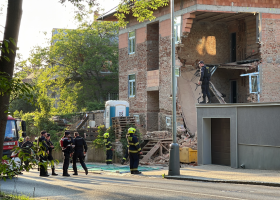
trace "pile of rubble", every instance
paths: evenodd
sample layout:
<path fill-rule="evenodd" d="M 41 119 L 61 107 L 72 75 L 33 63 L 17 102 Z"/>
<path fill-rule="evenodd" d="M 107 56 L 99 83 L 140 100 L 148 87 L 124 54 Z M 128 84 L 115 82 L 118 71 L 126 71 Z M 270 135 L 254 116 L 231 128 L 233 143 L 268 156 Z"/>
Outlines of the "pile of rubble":
<path fill-rule="evenodd" d="M 143 140 L 157 139 L 161 139 L 172 138 L 172 134 L 170 132 L 166 131 L 155 131 L 151 132 L 147 132 L 143 137 Z"/>
<path fill-rule="evenodd" d="M 180 127 L 178 127 L 177 130 L 177 144 L 178 142 L 180 148 L 187 147 L 194 149 L 192 150 L 197 150 L 197 133 L 196 133 L 193 135 L 189 134 L 184 128 Z M 140 164 L 148 165 L 161 164 L 168 164 L 169 160 L 169 152 L 167 151 L 160 155 L 155 154 L 157 155 L 151 157 L 148 161 L 144 163 L 140 161 Z M 161 139 L 172 138 L 172 133 L 171 133 L 167 131 L 156 131 L 152 132 L 147 132 L 147 134 L 143 136 L 143 139 L 146 140 L 157 139 Z"/>

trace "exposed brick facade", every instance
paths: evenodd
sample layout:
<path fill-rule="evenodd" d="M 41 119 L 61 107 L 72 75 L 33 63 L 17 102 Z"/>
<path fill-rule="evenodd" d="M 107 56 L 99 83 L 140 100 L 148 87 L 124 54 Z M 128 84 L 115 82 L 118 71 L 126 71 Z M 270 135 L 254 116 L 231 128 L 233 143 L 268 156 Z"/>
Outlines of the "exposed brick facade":
<path fill-rule="evenodd" d="M 261 69 L 261 95 L 260 100 L 263 102 L 280 102 L 280 53 L 279 55 L 280 49 L 280 15 L 262 14 L 262 37 L 261 42 L 262 40 L 261 51 L 262 62 Z"/>
<path fill-rule="evenodd" d="M 140 124 L 148 130 L 171 130 L 166 125 L 166 117 L 172 115 L 171 82 L 171 22 L 170 17 L 166 17 L 170 12 L 170 6 L 155 11 L 154 14 L 159 20 L 158 21 L 139 23 L 131 14 L 129 17 L 129 23 L 127 27 L 128 31 L 136 30 L 136 49 L 135 54 L 128 55 L 128 32 L 124 28 L 119 36 L 119 98 L 122 100 L 128 100 L 130 104 L 130 114 L 139 114 L 140 118 Z M 218 64 L 232 62 L 232 47 L 231 34 L 236 33 L 236 61 L 258 58 L 262 58 L 262 64 L 260 65 L 261 83 L 260 102 L 275 101 L 280 101 L 280 57 L 277 52 L 280 52 L 280 15 L 262 13 L 261 24 L 261 43 L 258 43 L 258 38 L 257 15 L 248 16 L 226 23 L 203 20 L 196 22 L 194 12 L 203 10 L 197 10 L 190 13 L 181 13 L 182 19 L 182 44 L 177 50 L 177 55 L 181 62 L 177 65 L 190 65 L 198 60 L 203 60 L 209 64 Z M 249 81 L 248 77 L 240 77 L 241 74 L 257 71 L 255 69 L 247 71 L 239 69 L 217 69 L 212 78 L 212 82 L 220 92 L 226 95 L 225 102 L 231 102 L 231 82 L 236 80 L 237 86 L 237 103 L 244 103 L 252 101 L 252 95 L 249 94 Z M 175 12 L 196 5 L 213 5 L 219 7 L 220 11 L 210 10 L 204 10 L 205 13 L 209 12 L 230 13 L 234 16 L 237 12 L 223 10 L 223 6 L 230 6 L 246 8 L 258 7 L 261 8 L 280 8 L 279 2 L 273 1 L 247 0 L 232 0 L 228 1 L 222 0 L 175 0 Z M 131 98 L 128 97 L 128 74 L 136 74 L 136 96 Z M 213 98 L 212 102 L 219 102 Z M 253 97 L 254 101 L 258 98 Z"/>

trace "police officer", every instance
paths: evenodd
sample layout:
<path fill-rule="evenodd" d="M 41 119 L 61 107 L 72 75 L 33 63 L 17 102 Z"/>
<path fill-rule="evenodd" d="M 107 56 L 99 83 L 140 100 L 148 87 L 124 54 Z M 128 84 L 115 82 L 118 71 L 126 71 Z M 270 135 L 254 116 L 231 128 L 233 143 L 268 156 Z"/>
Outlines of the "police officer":
<path fill-rule="evenodd" d="M 199 61 L 199 66 L 201 70 L 201 74 L 200 78 L 198 82 L 198 85 L 201 85 L 203 96 L 203 101 L 199 103 L 206 103 L 206 95 L 208 99 L 207 103 L 211 103 L 211 98 L 209 88 L 209 83 L 211 75 L 210 68 L 211 67 L 205 66 L 203 61 Z"/>
<path fill-rule="evenodd" d="M 63 146 L 62 150 L 64 154 L 63 169 L 63 176 L 65 176 L 69 177 L 70 175 L 68 174 L 68 170 L 70 157 L 71 157 L 73 152 L 72 143 L 72 139 L 69 131 L 65 131 L 64 136 L 62 139 L 63 141 Z"/>
<path fill-rule="evenodd" d="M 129 149 L 129 145 L 127 145 L 127 146 L 124 157 L 123 158 L 121 162 L 121 163 L 123 166 L 126 161 L 129 155 L 128 151 Z"/>
<path fill-rule="evenodd" d="M 112 160 L 113 154 L 112 145 L 109 137 L 109 133 L 104 133 L 104 141 L 106 148 L 106 164 L 109 165 L 107 164 L 112 164 Z"/>
<path fill-rule="evenodd" d="M 29 136 L 26 137 L 26 142 L 22 144 L 22 149 L 26 157 L 27 156 L 31 156 L 31 149 L 33 146 L 33 144 L 30 140 Z M 24 160 L 25 167 L 28 167 L 29 163 L 28 158 L 25 162 Z"/>
<path fill-rule="evenodd" d="M 42 154 L 40 156 L 40 162 L 42 162 L 47 161 L 47 157 L 49 153 L 49 148 L 46 142 L 46 140 L 47 132 L 45 131 L 41 131 L 41 136 L 38 141 L 39 144 L 38 145 L 41 152 L 42 150 Z M 40 165 L 40 176 L 47 177 L 49 176 L 47 171 L 47 167 L 48 166 Z"/>
<path fill-rule="evenodd" d="M 53 156 L 52 155 L 52 151 L 54 148 L 54 146 L 51 140 L 50 139 L 51 137 L 49 133 L 47 133 L 46 142 L 49 148 L 48 147 L 49 153 L 47 159 L 49 160 L 51 164 L 52 174 L 52 175 L 56 176 L 59 175 L 55 173 L 55 169 Z"/>
<path fill-rule="evenodd" d="M 140 174 L 142 173 L 138 171 L 139 159 L 139 154 L 142 154 L 137 137 L 133 134 L 136 132 L 136 129 L 132 127 L 128 129 L 128 136 L 127 138 L 129 147 L 129 151 L 130 167 L 131 174 Z"/>
<path fill-rule="evenodd" d="M 77 162 L 77 158 L 79 158 L 80 163 L 84 170 L 86 175 L 88 174 L 88 170 L 84 162 L 84 158 L 86 154 L 87 150 L 87 145 L 85 141 L 82 137 L 80 137 L 78 132 L 75 132 L 74 135 L 75 136 L 74 143 L 75 149 L 74 147 L 73 162 L 73 166 L 74 174 L 72 175 L 78 175 L 76 163 Z"/>

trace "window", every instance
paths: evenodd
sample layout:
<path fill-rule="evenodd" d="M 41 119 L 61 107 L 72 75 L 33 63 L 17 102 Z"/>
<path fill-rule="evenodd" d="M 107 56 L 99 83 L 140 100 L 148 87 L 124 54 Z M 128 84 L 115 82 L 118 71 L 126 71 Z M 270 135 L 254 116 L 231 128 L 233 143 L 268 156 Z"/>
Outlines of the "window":
<path fill-rule="evenodd" d="M 135 97 L 136 88 L 135 83 L 135 74 L 131 74 L 133 75 L 129 75 L 129 83 L 128 87 L 129 93 L 129 97 Z"/>
<path fill-rule="evenodd" d="M 128 53 L 131 54 L 135 53 L 135 31 L 130 32 L 127 34 L 129 34 L 128 49 Z"/>
<path fill-rule="evenodd" d="M 180 76 L 180 67 L 175 67 L 175 76 L 178 77 Z"/>
<path fill-rule="evenodd" d="M 259 72 L 253 72 L 255 73 L 242 74 L 239 76 L 249 76 L 249 91 L 250 93 L 254 93 L 256 94 L 260 92 L 259 76 Z"/>
<path fill-rule="evenodd" d="M 179 17 L 175 17 L 174 22 L 174 31 L 175 33 L 174 32 L 175 36 L 175 44 L 177 44 L 181 42 L 181 16 L 177 16 Z"/>
<path fill-rule="evenodd" d="M 171 127 L 171 117 L 166 117 L 166 125 L 167 127 Z"/>

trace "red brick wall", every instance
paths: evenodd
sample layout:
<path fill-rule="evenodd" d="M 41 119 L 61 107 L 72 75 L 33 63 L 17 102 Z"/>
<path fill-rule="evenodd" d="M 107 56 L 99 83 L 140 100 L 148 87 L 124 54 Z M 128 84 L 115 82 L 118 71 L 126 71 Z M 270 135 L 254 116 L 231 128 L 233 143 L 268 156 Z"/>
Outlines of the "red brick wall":
<path fill-rule="evenodd" d="M 259 50 L 259 46 L 257 42 L 257 37 L 256 33 L 257 29 L 256 24 L 256 16 L 252 16 L 245 19 L 246 21 L 246 35 L 247 39 L 246 52 L 246 58 L 251 57 L 251 58 L 256 54 L 257 54 Z"/>
<path fill-rule="evenodd" d="M 262 59 L 261 70 L 261 87 L 260 102 L 279 102 L 280 100 L 280 58 L 279 54 L 280 50 L 280 15 L 262 14 L 262 24 L 261 55 Z"/>
<path fill-rule="evenodd" d="M 137 44 L 142 43 L 146 41 L 146 27 L 142 27 L 144 28 L 137 29 L 136 32 L 137 37 L 136 38 L 136 42 Z"/>
<path fill-rule="evenodd" d="M 119 49 L 126 48 L 128 47 L 128 33 L 124 33 L 124 34 L 119 35 Z"/>
<path fill-rule="evenodd" d="M 159 28 L 159 33 L 161 37 L 171 36 L 171 20 L 169 19 L 161 22 L 160 21 Z"/>
<path fill-rule="evenodd" d="M 154 23 L 152 24 L 148 24 L 147 27 L 147 70 L 157 70 L 159 67 L 159 23 Z"/>
<path fill-rule="evenodd" d="M 280 6 L 279 1 L 275 0 L 197 0 L 197 4 L 215 5 L 226 6 L 232 6 L 232 2 L 233 2 L 233 6 L 248 7 L 256 7 L 273 8 L 280 8 Z"/>

